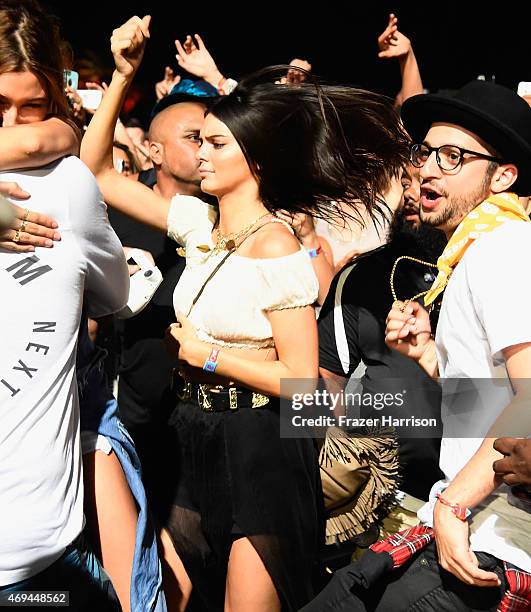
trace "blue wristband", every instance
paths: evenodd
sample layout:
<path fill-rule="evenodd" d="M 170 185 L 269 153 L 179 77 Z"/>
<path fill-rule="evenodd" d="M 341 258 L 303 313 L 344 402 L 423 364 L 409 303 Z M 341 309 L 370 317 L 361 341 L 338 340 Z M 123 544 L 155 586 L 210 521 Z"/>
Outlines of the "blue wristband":
<path fill-rule="evenodd" d="M 317 246 L 319 247 L 312 249 L 308 249 L 308 251 L 307 251 L 309 255 L 312 259 L 317 257 L 322 251 L 322 247 L 321 246 Z"/>
<path fill-rule="evenodd" d="M 209 372 L 214 373 L 217 367 L 217 361 L 220 350 L 213 347 L 209 356 L 206 360 L 202 368 L 205 371 Z"/>

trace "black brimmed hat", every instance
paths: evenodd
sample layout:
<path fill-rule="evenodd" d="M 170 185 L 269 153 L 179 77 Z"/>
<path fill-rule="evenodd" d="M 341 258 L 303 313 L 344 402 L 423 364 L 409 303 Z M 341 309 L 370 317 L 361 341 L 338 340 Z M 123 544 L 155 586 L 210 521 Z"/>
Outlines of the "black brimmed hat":
<path fill-rule="evenodd" d="M 422 143 L 432 124 L 439 122 L 450 123 L 466 129 L 472 132 L 494 149 L 505 162 L 515 164 L 518 169 L 518 178 L 513 190 L 523 196 L 531 195 L 531 108 L 522 97 L 512 90 L 493 83 L 478 80 L 471 82 L 450 95 L 421 94 L 407 99 L 402 106 L 401 113 L 405 127 L 414 141 Z"/>

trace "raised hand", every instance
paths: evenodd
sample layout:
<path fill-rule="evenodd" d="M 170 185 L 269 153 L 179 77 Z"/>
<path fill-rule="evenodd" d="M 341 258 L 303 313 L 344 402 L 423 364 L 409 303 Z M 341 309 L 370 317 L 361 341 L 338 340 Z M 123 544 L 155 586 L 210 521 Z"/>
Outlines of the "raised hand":
<path fill-rule="evenodd" d="M 308 75 L 305 73 L 310 73 L 312 69 L 312 65 L 306 60 L 295 58 L 290 62 L 290 66 L 293 66 L 293 68 L 288 70 L 286 76 L 281 78 L 277 83 L 280 84 L 291 84 L 291 85 L 300 83 L 306 80 Z"/>
<path fill-rule="evenodd" d="M 102 100 L 105 95 L 108 89 L 108 85 L 103 81 L 101 85 L 96 82 L 86 82 L 86 89 L 93 90 L 102 91 Z M 92 115 L 96 112 L 96 109 L 85 108 L 83 109 L 88 113 Z"/>
<path fill-rule="evenodd" d="M 206 47 L 201 37 L 195 33 L 195 42 L 191 35 L 187 35 L 183 45 L 179 40 L 175 40 L 175 44 L 177 51 L 176 59 L 180 67 L 195 76 L 202 78 L 210 83 L 219 81 L 222 77 L 213 58 Z"/>
<path fill-rule="evenodd" d="M 180 75 L 175 75 L 172 69 L 168 65 L 165 69 L 164 78 L 160 81 L 155 84 L 155 90 L 157 101 L 167 96 L 171 91 L 174 86 L 178 84 L 181 80 Z"/>
<path fill-rule="evenodd" d="M 141 62 L 147 40 L 150 36 L 149 31 L 149 27 L 151 16 L 147 15 L 141 19 L 137 16 L 132 17 L 122 26 L 114 30 L 111 39 L 111 51 L 113 55 L 117 72 L 125 77 L 130 78 L 135 74 Z"/>
<path fill-rule="evenodd" d="M 380 50 L 378 57 L 381 58 L 397 58 L 407 55 L 411 49 L 411 43 L 409 39 L 398 30 L 398 19 L 394 14 L 390 14 L 388 24 L 386 28 L 378 38 L 378 46 Z"/>

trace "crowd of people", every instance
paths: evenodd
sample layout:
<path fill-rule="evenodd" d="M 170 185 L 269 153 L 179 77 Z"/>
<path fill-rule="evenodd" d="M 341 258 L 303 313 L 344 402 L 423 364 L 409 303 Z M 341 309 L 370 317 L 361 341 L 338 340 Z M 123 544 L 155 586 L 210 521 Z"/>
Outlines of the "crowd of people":
<path fill-rule="evenodd" d="M 354 87 L 320 82 L 307 59 L 264 68 L 237 81 L 223 74 L 199 34 L 175 42 L 180 75 L 167 66 L 155 89 L 149 126 L 122 112 L 152 34 L 151 17 L 133 17 L 113 31 L 109 45 L 115 68 L 109 83 L 85 83 L 100 97 L 95 109 L 64 76 L 77 67 L 69 44 L 60 37 L 60 24 L 34 0 L 0 0 L 0 195 L 0 315 L 4 325 L 0 361 L 0 606 L 66 606 L 78 611 L 239 611 L 531 610 L 531 424 L 529 414 L 531 364 L 530 289 L 525 281 L 531 238 L 531 109 L 528 101 L 503 86 L 477 79 L 452 92 L 425 93 L 412 45 L 392 14 L 378 41 L 380 59 L 398 59 L 403 84 L 395 100 Z M 318 414 L 329 426 L 294 431 L 295 397 L 334 398 L 334 410 Z"/>

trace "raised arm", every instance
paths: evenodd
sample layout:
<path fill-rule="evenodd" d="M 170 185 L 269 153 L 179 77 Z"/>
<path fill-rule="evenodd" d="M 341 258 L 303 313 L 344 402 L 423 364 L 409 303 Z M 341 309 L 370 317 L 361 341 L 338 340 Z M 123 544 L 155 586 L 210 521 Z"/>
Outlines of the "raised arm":
<path fill-rule="evenodd" d="M 388 24 L 386 28 L 378 38 L 378 44 L 380 51 L 378 55 L 379 58 L 398 58 L 399 62 L 402 79 L 402 87 L 396 98 L 396 104 L 401 105 L 405 100 L 414 95 L 420 94 L 424 91 L 421 77 L 416 58 L 409 38 L 408 38 L 398 30 L 398 19 L 394 14 L 390 14 Z"/>
<path fill-rule="evenodd" d="M 114 169 L 112 157 L 112 146 L 115 126 L 129 87 L 141 62 L 149 32 L 150 15 L 141 19 L 135 16 L 113 32 L 111 39 L 111 47 L 116 67 L 109 87 L 87 130 L 81 146 L 81 158 L 94 174 L 107 204 L 140 222 L 165 232 L 167 228 L 167 219 L 170 203 L 139 182 L 131 180 L 121 175 Z"/>
<path fill-rule="evenodd" d="M 199 35 L 195 34 L 195 39 L 190 35 L 188 35 L 182 45 L 179 40 L 175 40 L 177 52 L 176 58 L 180 67 L 193 75 L 201 78 L 210 84 L 218 90 L 220 94 L 228 94 L 233 90 L 236 85 L 236 81 L 225 78 L 218 68 L 212 56 Z"/>
<path fill-rule="evenodd" d="M 166 65 L 163 79 L 155 84 L 155 92 L 157 100 L 159 100 L 163 98 L 169 94 L 174 86 L 178 84 L 181 80 L 180 75 L 174 75 L 173 69 L 167 66 Z"/>

